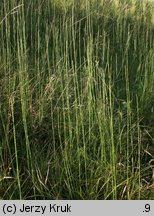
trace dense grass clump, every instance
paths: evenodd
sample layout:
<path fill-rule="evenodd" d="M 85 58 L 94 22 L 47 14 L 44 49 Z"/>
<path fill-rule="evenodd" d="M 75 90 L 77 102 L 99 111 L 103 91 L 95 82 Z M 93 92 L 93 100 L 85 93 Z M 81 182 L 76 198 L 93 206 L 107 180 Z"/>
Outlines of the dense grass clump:
<path fill-rule="evenodd" d="M 96 0 L 76 1 L 48 0 L 44 1 L 38 0 L 9 0 L 0 2 L 0 140 L 0 199 L 154 199 L 154 193 L 153 175 L 154 169 L 152 163 L 154 159 L 154 42 L 153 4 L 147 1 L 121 0 Z"/>

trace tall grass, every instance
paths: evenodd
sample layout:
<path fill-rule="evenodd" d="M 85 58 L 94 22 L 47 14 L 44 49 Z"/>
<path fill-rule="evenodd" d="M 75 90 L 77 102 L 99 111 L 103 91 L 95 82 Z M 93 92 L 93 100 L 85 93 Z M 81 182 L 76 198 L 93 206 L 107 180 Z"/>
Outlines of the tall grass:
<path fill-rule="evenodd" d="M 154 115 L 153 111 L 154 97 L 154 43 L 153 4 L 147 1 L 107 1 L 103 0 L 71 1 L 52 0 L 40 1 L 11 0 L 0 2 L 0 42 L 1 46 L 0 53 L 0 198 L 5 199 L 154 199 L 152 175 L 153 171 L 152 160 L 154 156 Z"/>

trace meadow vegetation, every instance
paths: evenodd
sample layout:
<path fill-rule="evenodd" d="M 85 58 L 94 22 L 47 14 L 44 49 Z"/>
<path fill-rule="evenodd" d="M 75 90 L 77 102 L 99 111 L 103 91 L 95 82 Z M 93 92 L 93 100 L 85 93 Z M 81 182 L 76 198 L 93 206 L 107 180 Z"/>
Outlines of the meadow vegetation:
<path fill-rule="evenodd" d="M 152 3 L 145 0 L 82 0 L 78 1 L 72 0 L 2 0 L 0 4 L 0 199 L 154 199 L 154 167 L 152 163 L 154 159 L 154 16 L 154 7 Z"/>

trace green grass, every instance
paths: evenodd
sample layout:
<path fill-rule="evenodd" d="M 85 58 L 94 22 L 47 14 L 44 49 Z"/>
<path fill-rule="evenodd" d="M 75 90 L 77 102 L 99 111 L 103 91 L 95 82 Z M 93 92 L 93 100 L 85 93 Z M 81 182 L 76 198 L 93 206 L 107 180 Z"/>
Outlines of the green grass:
<path fill-rule="evenodd" d="M 0 199 L 154 199 L 153 169 L 152 162 L 154 158 L 154 42 L 154 5 L 147 1 L 118 0 L 114 1 L 96 0 L 76 1 L 48 0 L 44 1 L 34 0 L 12 0 L 0 2 L 0 136 Z"/>

